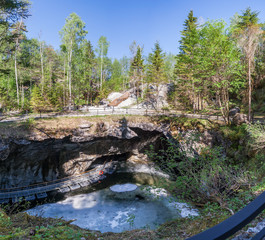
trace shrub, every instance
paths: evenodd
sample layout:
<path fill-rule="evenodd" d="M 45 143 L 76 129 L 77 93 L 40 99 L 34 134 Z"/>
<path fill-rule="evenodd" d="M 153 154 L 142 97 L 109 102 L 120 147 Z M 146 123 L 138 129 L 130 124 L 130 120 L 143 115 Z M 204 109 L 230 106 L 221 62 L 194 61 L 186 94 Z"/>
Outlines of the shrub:
<path fill-rule="evenodd" d="M 250 124 L 246 127 L 249 137 L 248 145 L 255 151 L 258 153 L 263 152 L 265 149 L 265 125 L 258 122 L 259 123 L 251 124 Z"/>
<path fill-rule="evenodd" d="M 172 177 L 174 190 L 178 196 L 181 195 L 185 200 L 189 200 L 198 204 L 204 204 L 209 201 L 218 202 L 223 208 L 226 204 L 227 198 L 232 195 L 240 188 L 247 185 L 249 183 L 250 179 L 247 172 L 241 167 L 231 165 L 224 155 L 224 150 L 220 147 L 211 148 L 207 147 L 201 150 L 200 155 L 193 150 L 192 145 L 194 145 L 186 141 L 194 141 L 194 137 L 192 140 L 186 140 L 185 144 L 167 140 L 164 145 L 166 147 L 158 152 L 155 152 L 153 147 L 147 154 L 154 161 L 165 171 Z"/>

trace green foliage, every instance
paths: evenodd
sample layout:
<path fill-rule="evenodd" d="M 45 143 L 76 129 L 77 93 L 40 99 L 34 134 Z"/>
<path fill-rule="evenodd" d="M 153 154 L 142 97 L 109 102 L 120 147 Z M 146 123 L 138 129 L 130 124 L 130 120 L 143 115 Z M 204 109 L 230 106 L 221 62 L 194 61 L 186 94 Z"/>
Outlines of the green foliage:
<path fill-rule="evenodd" d="M 139 75 L 144 68 L 143 60 L 144 61 L 142 57 L 142 48 L 139 46 L 137 46 L 137 51 L 131 63 L 130 70 L 130 75 L 132 76 L 136 74 Z"/>
<path fill-rule="evenodd" d="M 237 27 L 242 29 L 243 28 L 251 27 L 252 26 L 258 24 L 259 19 L 258 16 L 259 13 L 256 11 L 252 11 L 250 7 L 248 7 L 243 13 L 242 15 L 239 15 L 239 20 L 237 24 Z"/>
<path fill-rule="evenodd" d="M 38 112 L 43 110 L 44 108 L 45 103 L 43 97 L 41 96 L 41 92 L 39 88 L 36 86 L 35 86 L 32 91 L 31 104 L 31 108 L 32 106 L 33 110 Z"/>
<path fill-rule="evenodd" d="M 27 129 L 31 129 L 35 124 L 35 119 L 33 118 L 28 118 L 24 124 Z"/>
<path fill-rule="evenodd" d="M 81 43 L 87 33 L 88 32 L 84 30 L 85 26 L 85 24 L 76 13 L 71 13 L 66 19 L 65 25 L 64 26 L 60 32 L 61 38 L 62 38 L 62 42 L 64 45 L 67 51 L 70 52 L 72 51 L 74 47 Z"/>
<path fill-rule="evenodd" d="M 30 102 L 31 108 L 32 108 L 34 112 L 40 112 L 40 113 L 51 109 L 51 106 L 49 101 L 42 96 L 40 89 L 35 85 L 32 91 L 32 94 Z"/>
<path fill-rule="evenodd" d="M 18 33 L 15 31 L 11 31 L 12 27 L 14 27 L 14 24 L 19 20 L 27 18 L 29 15 L 29 8 L 30 4 L 29 1 L 25 0 L 4 0 L 6 1 L 1 1 L 0 8 L 0 14 L 1 12 L 0 21 L 0 53 L 6 53 L 6 51 L 10 50 L 10 43 L 15 41 L 14 40 L 18 37 Z"/>
<path fill-rule="evenodd" d="M 165 82 L 166 78 L 165 71 L 164 73 L 165 68 L 164 57 L 165 59 L 165 54 L 163 53 L 161 48 L 158 42 L 156 42 L 153 51 L 154 52 L 149 54 L 148 62 L 149 60 L 148 71 L 148 76 L 149 82 L 151 82 L 153 84 L 160 84 Z"/>
<path fill-rule="evenodd" d="M 109 43 L 106 37 L 101 36 L 94 52 L 91 42 L 85 39 L 86 33 L 85 24 L 76 13 L 72 13 L 68 16 L 60 33 L 62 43 L 60 51 L 56 51 L 39 39 L 28 39 L 22 32 L 27 29 L 23 22 L 16 22 L 27 17 L 29 4 L 26 0 L 13 1 L 9 0 L 4 2 L 0 8 L 3 13 L 0 23 L 0 105 L 2 111 L 17 110 L 28 111 L 31 107 L 37 111 L 37 104 L 43 111 L 60 110 L 72 103 L 79 105 L 96 103 L 104 98 L 112 91 L 123 91 L 130 87 L 135 87 L 135 92 L 138 100 L 149 101 L 155 107 L 158 97 L 158 88 L 160 84 L 169 84 L 173 86 L 169 96 L 170 100 L 179 110 L 205 112 L 209 111 L 221 113 L 228 124 L 228 113 L 231 105 L 240 103 L 242 109 L 246 108 L 247 89 L 246 78 L 247 68 L 245 59 L 252 59 L 250 69 L 251 79 L 250 84 L 254 90 L 253 99 L 255 112 L 264 113 L 264 75 L 265 69 L 264 58 L 265 41 L 261 38 L 262 26 L 258 19 L 258 13 L 248 8 L 240 15 L 235 15 L 229 27 L 222 21 L 209 21 L 199 26 L 197 19 L 191 10 L 185 20 L 180 42 L 179 52 L 177 56 L 163 52 L 158 42 L 155 43 L 154 48 L 147 58 L 143 56 L 143 48 L 134 42 L 130 48 L 132 52 L 131 60 L 126 56 L 119 60 L 115 59 L 112 61 L 108 56 Z M 41 90 L 41 97 L 36 97 L 38 102 L 34 106 L 32 98 L 35 85 Z M 14 59 L 18 60 L 16 66 L 17 78 L 15 77 L 14 64 Z M 260 46 L 251 50 L 249 46 Z M 250 39 L 254 39 L 252 43 L 246 41 Z M 16 48 L 15 38 L 19 44 Z M 243 53 L 247 58 L 243 58 Z"/>
<path fill-rule="evenodd" d="M 174 190 L 184 198 L 196 203 L 206 203 L 209 201 L 217 202 L 222 207 L 226 206 L 227 199 L 233 195 L 242 187 L 249 183 L 250 179 L 249 178 L 248 172 L 243 170 L 243 167 L 233 166 L 224 156 L 222 148 L 218 147 L 201 149 L 200 154 L 196 155 L 192 146 L 196 141 L 197 136 L 191 136 L 187 139 L 180 136 L 178 138 L 178 144 L 172 141 L 165 141 L 167 147 L 159 152 L 155 152 L 153 148 L 148 152 L 149 157 L 153 160 L 175 180 L 171 187 L 173 186 Z"/>
<path fill-rule="evenodd" d="M 231 140 L 233 143 L 238 145 L 240 140 L 245 138 L 247 131 L 246 133 L 247 125 L 245 124 L 243 124 L 239 126 L 224 126 L 220 127 L 220 130 L 224 137 L 227 139 Z"/>
<path fill-rule="evenodd" d="M 130 227 L 133 227 L 135 218 L 135 215 L 134 214 L 130 214 L 127 219 L 126 221 L 130 224 Z"/>
<path fill-rule="evenodd" d="M 247 125 L 246 129 L 249 135 L 248 145 L 257 153 L 265 153 L 265 125 L 261 123 L 257 122 L 259 123 L 251 124 Z"/>
<path fill-rule="evenodd" d="M 201 110 L 204 108 L 205 102 L 209 103 L 211 99 L 216 99 L 215 102 L 216 107 L 219 108 L 225 120 L 228 124 L 229 103 L 229 94 L 235 92 L 237 93 L 244 85 L 244 81 L 242 77 L 242 73 L 243 69 L 241 63 L 241 54 L 234 41 L 229 36 L 225 28 L 225 23 L 222 21 L 210 21 L 212 22 L 207 22 L 198 30 L 195 23 L 193 23 L 191 28 L 188 28 L 183 31 L 183 51 L 178 55 L 176 67 L 177 84 L 183 85 L 178 87 L 180 93 L 184 93 L 183 101 L 192 104 L 194 110 Z"/>
<path fill-rule="evenodd" d="M 196 39 L 195 35 L 197 30 L 198 23 L 197 25 L 197 17 L 194 17 L 192 9 L 188 14 L 188 18 L 184 21 L 184 30 L 181 32 L 182 36 L 181 40 L 180 41 L 180 48 L 181 54 L 182 56 L 190 53 L 191 48 L 194 47 L 194 43 L 196 43 Z"/>
<path fill-rule="evenodd" d="M 236 39 L 244 54 L 245 59 L 244 64 L 248 70 L 246 75 L 248 80 L 248 120 L 251 121 L 252 101 L 252 78 L 251 74 L 253 71 L 255 64 L 255 57 L 258 47 L 260 44 L 259 38 L 260 39 L 264 33 L 262 28 L 262 24 L 258 23 L 259 19 L 258 18 L 258 12 L 252 11 L 248 7 L 243 13 L 243 14 L 239 16 L 239 20 L 235 26 L 233 30 L 234 35 Z"/>
<path fill-rule="evenodd" d="M 97 55 L 98 53 L 97 62 L 97 73 L 99 80 L 99 85 L 101 91 L 102 89 L 102 87 L 105 80 L 109 79 L 110 70 L 111 66 L 111 61 L 107 56 L 109 46 L 109 42 L 108 42 L 106 37 L 102 35 L 98 41 L 98 46 L 96 49 Z"/>
<path fill-rule="evenodd" d="M 0 230 L 4 228 L 8 229 L 9 228 L 11 227 L 12 223 L 10 217 L 8 217 L 0 208 Z"/>

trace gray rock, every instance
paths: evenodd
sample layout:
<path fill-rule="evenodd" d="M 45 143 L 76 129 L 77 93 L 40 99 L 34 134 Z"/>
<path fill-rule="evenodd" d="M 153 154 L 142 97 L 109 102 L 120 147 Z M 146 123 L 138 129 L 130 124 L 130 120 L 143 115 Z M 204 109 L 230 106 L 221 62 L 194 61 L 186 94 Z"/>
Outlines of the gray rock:
<path fill-rule="evenodd" d="M 243 123 L 248 123 L 247 116 L 244 114 L 240 113 L 236 113 L 232 119 L 232 123 L 235 125 L 241 125 Z"/>
<path fill-rule="evenodd" d="M 32 184 L 50 181 L 68 176 L 76 175 L 95 167 L 99 164 L 103 164 L 102 157 L 106 161 L 116 160 L 121 161 L 126 160 L 138 149 L 139 154 L 143 153 L 148 145 L 158 143 L 164 132 L 158 131 L 158 126 L 152 125 L 148 125 L 142 124 L 136 125 L 132 128 L 121 122 L 119 126 L 105 124 L 98 129 L 104 128 L 104 132 L 99 132 L 93 135 L 88 133 L 85 127 L 82 129 L 78 127 L 71 136 L 55 139 L 48 139 L 36 141 L 28 141 L 28 139 L 9 139 L 5 142 L 0 141 L 0 189 L 25 186 Z"/>
<path fill-rule="evenodd" d="M 92 124 L 90 123 L 86 124 L 82 124 L 78 127 L 81 129 L 87 129 L 91 128 Z"/>
<path fill-rule="evenodd" d="M 240 108 L 239 107 L 235 107 L 235 108 L 230 109 L 229 113 L 229 117 L 233 117 L 234 116 L 238 113 L 240 113 Z"/>

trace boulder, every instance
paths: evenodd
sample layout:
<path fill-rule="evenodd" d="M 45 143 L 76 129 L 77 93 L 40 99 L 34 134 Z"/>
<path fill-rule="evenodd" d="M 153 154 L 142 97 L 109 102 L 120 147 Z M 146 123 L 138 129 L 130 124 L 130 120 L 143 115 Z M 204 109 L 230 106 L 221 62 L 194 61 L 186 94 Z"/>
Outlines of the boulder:
<path fill-rule="evenodd" d="M 240 113 L 240 108 L 238 107 L 234 107 L 236 108 L 232 108 L 229 112 L 229 117 L 233 117 L 238 113 Z"/>
<path fill-rule="evenodd" d="M 232 120 L 232 124 L 237 125 L 241 125 L 243 123 L 248 123 L 247 116 L 247 115 L 241 113 L 237 113 L 233 116 Z"/>

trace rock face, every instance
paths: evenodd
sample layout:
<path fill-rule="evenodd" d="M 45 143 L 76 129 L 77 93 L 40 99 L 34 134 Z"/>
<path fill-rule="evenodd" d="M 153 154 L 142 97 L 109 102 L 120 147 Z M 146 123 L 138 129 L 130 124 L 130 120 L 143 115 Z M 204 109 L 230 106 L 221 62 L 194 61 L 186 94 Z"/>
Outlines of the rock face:
<path fill-rule="evenodd" d="M 144 152 L 146 147 L 151 143 L 157 146 L 160 144 L 160 138 L 164 136 L 163 131 L 156 126 L 151 124 L 140 124 L 131 126 L 127 126 L 126 121 L 121 121 L 119 126 L 110 126 L 103 123 L 97 124 L 98 133 L 93 135 L 89 134 L 89 130 L 90 126 L 81 126 L 74 131 L 72 135 L 60 139 L 52 138 L 47 138 L 39 141 L 27 139 L 10 139 L 0 140 L 0 189 L 24 186 L 32 184 L 44 182 L 78 174 L 93 168 L 98 165 L 108 161 L 119 161 L 126 160 L 135 155 L 141 156 Z"/>

